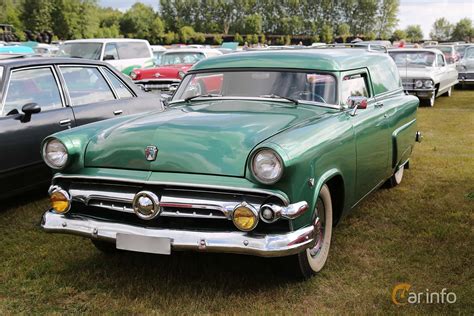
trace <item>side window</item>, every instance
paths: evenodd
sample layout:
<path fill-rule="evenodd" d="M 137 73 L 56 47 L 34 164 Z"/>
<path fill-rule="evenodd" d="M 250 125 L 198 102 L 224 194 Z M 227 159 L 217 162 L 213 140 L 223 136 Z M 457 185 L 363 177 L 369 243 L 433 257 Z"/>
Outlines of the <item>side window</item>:
<path fill-rule="evenodd" d="M 148 58 L 153 58 L 153 57 L 148 46 L 145 42 L 127 42 L 123 41 L 125 42 L 118 42 L 116 43 L 121 60 L 122 59 Z"/>
<path fill-rule="evenodd" d="M 119 59 L 119 55 L 117 49 L 116 44 L 112 43 L 107 43 L 104 50 L 104 55 L 103 60 L 117 60 Z"/>
<path fill-rule="evenodd" d="M 62 75 L 63 75 L 69 95 L 71 100 L 72 106 L 75 106 L 105 101 L 114 100 L 115 98 L 112 91 L 106 81 L 97 68 L 93 67 L 60 67 Z"/>
<path fill-rule="evenodd" d="M 115 74 L 114 74 L 108 69 L 104 67 L 102 69 L 104 70 L 105 74 L 111 83 L 120 99 L 128 98 L 132 98 L 133 96 L 132 94 L 127 87 L 121 80 L 117 78 Z"/>
<path fill-rule="evenodd" d="M 443 67 L 445 66 L 445 62 L 443 56 L 441 54 L 437 54 L 437 63 L 439 67 Z"/>
<path fill-rule="evenodd" d="M 1 117 L 15 110 L 20 113 L 23 106 L 28 103 L 37 103 L 41 108 L 41 112 L 62 107 L 62 102 L 58 86 L 51 68 L 40 68 L 20 70 L 12 72 L 8 88 L 5 104 L 1 114 Z"/>
<path fill-rule="evenodd" d="M 351 96 L 362 96 L 369 97 L 365 74 L 357 74 L 355 75 L 348 75 L 343 77 L 341 91 L 341 96 L 343 104 L 347 106 L 347 99 Z"/>
<path fill-rule="evenodd" d="M 378 95 L 384 93 L 388 91 L 393 91 L 401 88 L 401 82 L 398 68 L 397 68 L 395 63 L 392 61 L 384 63 L 379 63 L 370 67 L 370 73 L 373 85 L 374 95 Z"/>

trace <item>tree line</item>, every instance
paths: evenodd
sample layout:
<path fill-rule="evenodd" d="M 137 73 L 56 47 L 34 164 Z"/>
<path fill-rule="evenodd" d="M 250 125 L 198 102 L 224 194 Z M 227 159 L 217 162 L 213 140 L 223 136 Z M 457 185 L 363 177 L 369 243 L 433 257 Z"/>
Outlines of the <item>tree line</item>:
<path fill-rule="evenodd" d="M 424 37 L 419 25 L 412 25 L 403 30 L 396 30 L 399 0 L 263 0 L 159 0 L 159 10 L 155 11 L 151 6 L 138 2 L 125 12 L 110 8 L 101 7 L 97 0 L 2 0 L 0 4 L 0 23 L 8 23 L 13 25 L 20 40 L 25 40 L 26 35 L 31 38 L 40 32 L 46 32 L 61 40 L 85 38 L 110 37 L 123 37 L 144 38 L 153 43 L 208 43 L 210 34 L 214 43 L 219 44 L 230 35 L 236 42 L 265 43 L 270 36 L 275 44 L 289 44 L 293 36 L 305 36 L 314 42 L 332 42 L 336 39 L 345 42 L 348 38 L 359 37 L 369 40 L 376 39 L 406 39 L 417 43 Z M 455 25 L 446 26 L 446 21 L 436 21 L 432 36 L 437 37 L 458 39 L 472 36 L 472 20 L 465 18 Z"/>

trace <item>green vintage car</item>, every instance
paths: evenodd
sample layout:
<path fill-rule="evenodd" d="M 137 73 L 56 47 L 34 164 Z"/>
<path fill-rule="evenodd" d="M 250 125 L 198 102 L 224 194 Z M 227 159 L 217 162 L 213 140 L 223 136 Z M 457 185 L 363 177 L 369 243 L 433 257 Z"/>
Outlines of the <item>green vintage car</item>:
<path fill-rule="evenodd" d="M 235 253 L 269 257 L 290 256 L 296 273 L 307 278 L 322 269 L 327 260 L 334 225 L 370 193 L 384 184 L 395 186 L 401 181 L 416 140 L 420 135 L 416 130 L 417 97 L 404 95 L 396 66 L 389 55 L 364 49 L 307 49 L 287 51 L 261 51 L 233 54 L 207 59 L 195 65 L 184 78 L 164 111 L 109 120 L 58 133 L 45 139 L 42 148 L 45 162 L 56 171 L 50 191 L 52 207 L 43 216 L 41 225 L 46 232 L 74 234 L 90 238 L 96 247 L 103 251 L 125 250 L 163 254 L 181 250 Z"/>

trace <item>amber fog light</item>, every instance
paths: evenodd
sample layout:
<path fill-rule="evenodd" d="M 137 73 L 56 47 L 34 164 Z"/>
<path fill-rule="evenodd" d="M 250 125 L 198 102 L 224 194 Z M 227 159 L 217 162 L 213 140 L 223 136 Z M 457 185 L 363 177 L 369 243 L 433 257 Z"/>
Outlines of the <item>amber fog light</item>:
<path fill-rule="evenodd" d="M 239 230 L 244 231 L 251 231 L 257 226 L 259 217 L 258 216 L 258 212 L 250 205 L 244 202 L 235 207 L 233 214 L 233 223 Z"/>
<path fill-rule="evenodd" d="M 71 206 L 71 201 L 69 194 L 65 191 L 61 189 L 60 189 L 53 191 L 50 195 L 51 206 L 54 211 L 58 213 L 64 213 L 68 212 Z"/>

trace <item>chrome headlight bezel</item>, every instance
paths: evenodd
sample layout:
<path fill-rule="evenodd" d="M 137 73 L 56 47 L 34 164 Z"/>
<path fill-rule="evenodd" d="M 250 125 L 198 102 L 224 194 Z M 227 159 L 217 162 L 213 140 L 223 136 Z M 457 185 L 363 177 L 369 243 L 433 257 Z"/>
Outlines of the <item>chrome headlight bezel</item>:
<path fill-rule="evenodd" d="M 417 80 L 414 80 L 414 84 L 415 88 L 422 88 L 423 86 L 423 80 L 419 79 L 415 79 Z"/>
<path fill-rule="evenodd" d="M 49 138 L 43 145 L 42 152 L 42 156 L 44 161 L 48 167 L 59 170 L 64 168 L 68 164 L 70 156 L 67 148 L 62 141 L 56 138 Z M 48 149 L 52 146 L 57 146 L 57 153 L 62 153 L 62 155 L 55 163 L 49 154 Z"/>
<path fill-rule="evenodd" d="M 279 181 L 283 175 L 284 171 L 284 165 L 283 160 L 279 154 L 274 150 L 270 148 L 261 148 L 255 152 L 252 156 L 251 162 L 251 166 L 250 166 L 253 177 L 262 184 L 269 185 L 273 184 Z M 271 156 L 270 160 L 274 162 L 275 167 L 279 168 L 276 174 L 271 177 L 265 177 L 262 173 L 263 171 L 258 169 L 259 167 L 259 161 L 256 160 L 260 158 L 265 154 Z"/>
<path fill-rule="evenodd" d="M 423 86 L 428 89 L 432 89 L 434 85 L 434 84 L 433 80 L 429 79 L 423 81 Z"/>

